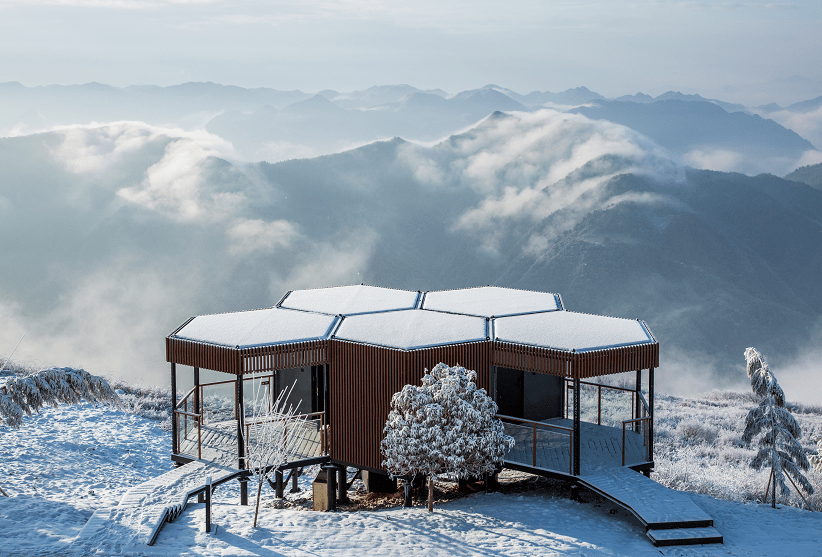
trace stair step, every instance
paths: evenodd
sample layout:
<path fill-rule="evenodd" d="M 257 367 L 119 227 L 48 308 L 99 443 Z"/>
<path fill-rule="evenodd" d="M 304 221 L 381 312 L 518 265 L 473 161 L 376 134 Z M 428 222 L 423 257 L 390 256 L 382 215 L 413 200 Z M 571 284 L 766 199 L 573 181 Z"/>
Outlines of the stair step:
<path fill-rule="evenodd" d="M 719 544 L 723 543 L 723 537 L 714 527 L 701 527 L 697 528 L 648 529 L 646 536 L 650 539 L 655 546 L 685 545 L 706 544 Z"/>

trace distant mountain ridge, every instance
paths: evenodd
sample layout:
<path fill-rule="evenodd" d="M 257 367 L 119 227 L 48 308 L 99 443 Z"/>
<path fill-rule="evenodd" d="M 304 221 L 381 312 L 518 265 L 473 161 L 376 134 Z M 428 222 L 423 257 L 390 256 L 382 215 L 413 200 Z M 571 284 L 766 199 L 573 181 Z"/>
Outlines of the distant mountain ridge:
<path fill-rule="evenodd" d="M 818 189 L 822 189 L 822 163 L 819 164 L 803 166 L 786 175 L 784 178 L 787 180 L 801 182 Z"/>

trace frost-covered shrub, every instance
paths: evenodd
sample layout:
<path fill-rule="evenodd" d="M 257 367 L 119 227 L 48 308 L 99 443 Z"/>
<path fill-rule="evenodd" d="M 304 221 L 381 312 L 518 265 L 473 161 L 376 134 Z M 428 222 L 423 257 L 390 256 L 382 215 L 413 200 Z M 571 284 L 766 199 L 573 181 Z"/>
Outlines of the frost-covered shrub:
<path fill-rule="evenodd" d="M 697 442 L 712 444 L 716 441 L 718 434 L 718 429 L 714 427 L 695 420 L 687 420 L 680 422 L 676 429 L 676 433 L 684 440 L 690 443 Z"/>
<path fill-rule="evenodd" d="M 380 446 L 385 460 L 381 463 L 392 476 L 408 476 L 425 475 L 429 477 L 429 510 L 433 510 L 433 482 L 438 475 L 447 473 L 459 478 L 478 477 L 495 470 L 496 465 L 513 445 L 513 438 L 504 434 L 503 424 L 496 418 L 497 406 L 484 390 L 476 387 L 476 372 L 458 366 L 450 367 L 441 362 L 423 376 L 421 386 L 407 385 L 392 397 L 391 408 L 384 430 L 385 436 Z"/>
<path fill-rule="evenodd" d="M 118 403 L 119 399 L 117 394 L 103 378 L 90 374 L 83 369 L 65 368 L 51 368 L 28 374 L 7 376 L 0 378 L 0 416 L 7 425 L 17 428 L 21 427 L 24 414 L 30 415 L 46 405 L 55 406 L 59 403 L 75 404 L 84 401 L 95 402 Z"/>

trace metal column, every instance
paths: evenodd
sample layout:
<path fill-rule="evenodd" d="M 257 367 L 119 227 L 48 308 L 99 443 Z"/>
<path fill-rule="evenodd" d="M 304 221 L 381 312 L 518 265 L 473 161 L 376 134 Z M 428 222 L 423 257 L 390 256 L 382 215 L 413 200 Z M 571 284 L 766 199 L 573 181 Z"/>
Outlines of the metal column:
<path fill-rule="evenodd" d="M 649 368 L 649 377 L 648 381 L 649 387 L 649 394 L 648 399 L 650 423 L 649 426 L 649 445 L 648 449 L 650 462 L 654 460 L 653 450 L 654 446 L 654 368 Z"/>
<path fill-rule="evenodd" d="M 238 467 L 241 471 L 246 469 L 246 464 L 244 438 L 244 404 L 243 381 L 242 372 L 237 377 L 235 394 L 236 398 L 235 404 L 235 408 L 237 419 L 238 459 Z M 248 505 L 248 489 L 246 477 L 241 477 L 240 481 L 241 485 L 241 505 Z"/>
<path fill-rule="evenodd" d="M 580 408 L 580 380 L 578 376 L 574 376 L 573 413 L 573 475 L 578 476 L 580 473 L 580 449 L 581 445 L 580 440 L 581 423 Z"/>
<path fill-rule="evenodd" d="M 170 364 L 171 384 L 171 399 L 172 405 L 171 422 L 172 450 L 172 454 L 178 454 L 178 435 L 177 416 L 175 412 L 177 403 L 176 366 L 175 362 Z"/>
<path fill-rule="evenodd" d="M 195 413 L 200 414 L 201 412 L 200 389 L 199 390 L 200 380 L 200 371 L 199 367 L 194 367 L 194 372 L 193 376 L 195 392 L 194 390 L 194 401 Z"/>

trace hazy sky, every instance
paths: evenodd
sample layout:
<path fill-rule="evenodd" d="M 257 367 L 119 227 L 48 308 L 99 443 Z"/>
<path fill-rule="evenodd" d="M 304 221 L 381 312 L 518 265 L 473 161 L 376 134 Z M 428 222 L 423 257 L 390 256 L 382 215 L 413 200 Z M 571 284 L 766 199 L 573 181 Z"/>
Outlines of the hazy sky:
<path fill-rule="evenodd" d="M 559 91 L 582 84 L 610 97 L 640 90 L 655 95 L 670 89 L 716 94 L 733 101 L 737 91 L 722 88 L 753 85 L 800 76 L 814 83 L 797 81 L 768 85 L 783 103 L 803 100 L 822 84 L 822 2 L 815 0 L 774 3 L 759 0 L 721 1 L 624 1 L 510 0 L 503 2 L 448 0 L 383 1 L 373 0 L 170 0 L 0 0 L 0 82 L 17 81 L 30 85 L 97 81 L 114 85 L 151 84 L 169 85 L 193 80 L 310 91 L 329 88 L 345 91 L 381 84 L 408 83 L 423 88 L 440 87 L 452 93 L 493 82 L 524 93 L 533 90 Z"/>

